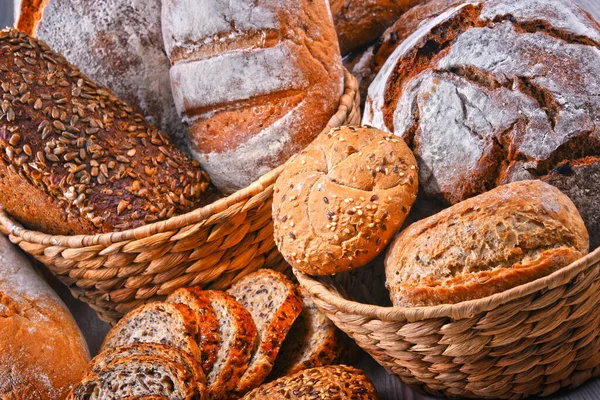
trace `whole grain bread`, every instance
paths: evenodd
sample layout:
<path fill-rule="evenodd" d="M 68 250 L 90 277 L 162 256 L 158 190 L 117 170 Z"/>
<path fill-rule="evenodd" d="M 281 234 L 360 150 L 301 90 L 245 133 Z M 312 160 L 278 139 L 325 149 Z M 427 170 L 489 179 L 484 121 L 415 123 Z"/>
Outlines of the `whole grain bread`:
<path fill-rule="evenodd" d="M 110 331 L 105 338 L 100 351 L 113 347 L 118 347 L 138 343 L 158 343 L 172 346 L 190 354 L 193 359 L 201 361 L 201 353 L 196 342 L 196 336 L 198 332 L 198 320 L 196 314 L 188 307 L 182 304 L 156 302 L 144 305 L 132 311 L 123 317 Z"/>
<path fill-rule="evenodd" d="M 216 361 L 207 377 L 210 399 L 225 399 L 232 398 L 236 387 L 248 367 L 257 334 L 256 326 L 250 313 L 230 295 L 219 291 L 205 291 L 210 300 L 220 325 L 220 334 L 221 342 Z"/>
<path fill-rule="evenodd" d="M 416 162 L 410 150 L 402 140 L 382 131 L 369 127 L 341 127 L 322 134 L 309 146 L 288 162 L 275 185 L 273 199 L 273 214 L 275 243 L 287 262 L 295 268 L 305 273 L 317 275 L 329 275 L 363 266 L 373 259 L 386 245 L 402 224 L 415 200 L 418 186 Z"/>
<path fill-rule="evenodd" d="M 293 399 L 312 400 L 332 399 L 373 400 L 377 399 L 377 392 L 372 382 L 361 370 L 352 367 L 341 365 L 337 365 L 304 370 L 293 375 L 281 378 L 277 380 L 263 385 L 244 396 L 241 400 L 289 400 Z"/>
<path fill-rule="evenodd" d="M 128 397 L 161 396 L 174 400 L 197 400 L 201 399 L 194 376 L 182 366 L 173 361 L 155 356 L 133 356 L 129 357 L 116 359 L 98 372 L 88 374 L 79 385 L 75 387 L 69 396 L 67 400 L 115 400 Z"/>
<path fill-rule="evenodd" d="M 185 123 L 189 125 L 190 149 L 219 189 L 225 193 L 230 193 L 246 186 L 306 146 L 324 129 L 332 115 L 336 112 L 343 89 L 343 68 L 332 20 L 326 0 L 209 0 L 201 2 L 194 0 L 164 0 L 162 22 L 166 50 L 172 62 L 171 79 L 175 103 Z"/>
<path fill-rule="evenodd" d="M 302 309 L 302 301 L 292 282 L 281 273 L 268 269 L 262 269 L 244 277 L 234 284 L 228 291 L 238 302 L 250 312 L 257 327 L 257 337 L 248 368 L 236 386 L 236 393 L 240 396 L 260 385 L 267 377 L 271 371 L 281 345 Z"/>
<path fill-rule="evenodd" d="M 490 191 L 455 205 L 433 216 L 412 224 L 397 237 L 390 247 L 385 260 L 386 284 L 391 293 L 392 302 L 396 306 L 426 306 L 455 303 L 484 297 L 501 292 L 550 274 L 584 256 L 588 251 L 588 235 L 584 224 L 574 204 L 556 188 L 540 181 L 522 181 L 501 186 Z"/>
<path fill-rule="evenodd" d="M 218 351 L 220 346 L 219 323 L 209 298 L 199 287 L 193 287 L 189 288 L 182 288 L 174 292 L 167 298 L 167 302 L 184 304 L 188 306 L 197 316 L 199 327 L 197 337 L 197 342 L 201 351 L 202 359 L 202 366 L 205 373 L 209 373 L 216 360 Z"/>
<path fill-rule="evenodd" d="M 43 43 L 13 29 L 0 30 L 0 84 L 2 99 L 0 111 L 0 206 L 29 228 L 52 234 L 90 234 L 127 229 L 190 211 L 200 204 L 200 198 L 209 181 L 198 165 L 171 145 L 165 135 L 149 124 L 128 105 L 115 97 L 113 93 L 97 85 Z"/>
<path fill-rule="evenodd" d="M 299 287 L 298 291 L 303 301 L 302 311 L 292 326 L 282 345 L 272 370 L 267 381 L 273 380 L 286 375 L 291 375 L 306 369 L 330 365 L 337 359 L 343 348 L 339 333 L 333 323 L 314 303 L 305 289 Z"/>

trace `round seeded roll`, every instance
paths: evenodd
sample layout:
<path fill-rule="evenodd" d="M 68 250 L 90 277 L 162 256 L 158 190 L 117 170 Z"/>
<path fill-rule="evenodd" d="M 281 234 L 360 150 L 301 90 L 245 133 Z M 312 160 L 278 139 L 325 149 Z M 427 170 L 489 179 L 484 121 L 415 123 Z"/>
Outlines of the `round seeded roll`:
<path fill-rule="evenodd" d="M 277 181 L 274 189 L 273 210 L 275 241 L 281 253 L 292 266 L 303 272 L 314 275 L 329 275 L 363 266 L 373 259 L 385 246 L 404 221 L 416 197 L 418 185 L 416 161 L 410 150 L 402 140 L 371 127 L 341 127 L 321 135 L 308 147 L 288 162 L 285 169 Z"/>

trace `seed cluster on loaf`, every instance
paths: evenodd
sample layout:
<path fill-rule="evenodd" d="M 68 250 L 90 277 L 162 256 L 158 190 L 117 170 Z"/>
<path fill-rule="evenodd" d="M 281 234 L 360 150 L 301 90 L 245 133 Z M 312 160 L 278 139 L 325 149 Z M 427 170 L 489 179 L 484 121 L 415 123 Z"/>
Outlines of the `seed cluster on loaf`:
<path fill-rule="evenodd" d="M 274 189 L 273 212 L 275 242 L 286 260 L 294 267 L 306 273 L 320 275 L 334 274 L 362 266 L 372 260 L 384 247 L 404 221 L 416 197 L 418 183 L 416 162 L 410 150 L 401 139 L 370 127 L 340 127 L 320 135 L 313 143 L 288 162 L 285 169 L 277 181 Z"/>
<path fill-rule="evenodd" d="M 31 227 L 53 234 L 94 233 L 128 229 L 170 217 L 195 208 L 208 184 L 208 178 L 198 165 L 172 146 L 165 135 L 147 122 L 128 105 L 118 99 L 108 90 L 98 86 L 43 43 L 11 29 L 0 32 L 0 85 L 2 96 L 0 119 L 0 174 L 4 179 L 0 202 L 7 211 Z M 48 215 L 56 216 L 55 220 L 48 222 Z M 48 208 L 40 211 L 41 204 Z M 12 183 L 18 187 L 6 187 Z"/>

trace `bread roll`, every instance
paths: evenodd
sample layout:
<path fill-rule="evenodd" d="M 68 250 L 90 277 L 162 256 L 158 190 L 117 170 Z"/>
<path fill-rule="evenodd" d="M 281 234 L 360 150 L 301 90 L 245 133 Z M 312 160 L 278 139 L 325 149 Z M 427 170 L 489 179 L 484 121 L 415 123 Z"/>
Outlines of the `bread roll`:
<path fill-rule="evenodd" d="M 112 92 L 97 85 L 43 43 L 15 30 L 9 29 L 0 32 L 0 86 L 2 97 L 0 111 L 0 205 L 27 227 L 50 234 L 91 234 L 132 228 L 196 208 L 209 180 L 195 162 L 173 147 L 164 134 L 148 123 L 127 104 L 117 99 Z"/>
<path fill-rule="evenodd" d="M 170 65 L 163 46 L 160 20 L 161 0 L 130 1 L 126 0 L 23 0 L 17 25 L 18 29 L 45 42 L 55 51 L 64 55 L 66 59 L 99 84 L 110 89 L 167 134 L 180 145 L 184 145 L 184 128 L 176 111 L 171 92 L 169 74 Z"/>
<path fill-rule="evenodd" d="M 80 379 L 89 360 L 89 353 L 86 342 L 71 315 L 60 299 L 44 281 L 38 276 L 29 262 L 7 239 L 0 235 L 0 338 L 0 399 L 62 399 Z"/>
<path fill-rule="evenodd" d="M 166 49 L 172 62 L 171 79 L 174 99 L 178 110 L 190 129 L 189 135 L 191 151 L 211 177 L 214 184 L 226 194 L 246 186 L 309 144 L 325 126 L 337 109 L 343 89 L 343 70 L 335 33 L 326 0 L 276 0 L 230 1 L 208 0 L 200 2 L 192 0 L 163 0 L 163 30 Z"/>
<path fill-rule="evenodd" d="M 341 127 L 320 135 L 312 144 L 288 162 L 285 169 L 275 184 L 273 204 L 274 236 L 278 248 L 288 263 L 302 272 L 315 275 L 329 275 L 363 266 L 373 259 L 386 245 L 402 224 L 416 198 L 418 184 L 416 162 L 410 150 L 402 140 L 370 127 Z"/>
<path fill-rule="evenodd" d="M 548 275 L 582 257 L 588 252 L 588 235 L 583 222 L 573 203 L 556 188 L 540 181 L 523 181 L 504 185 L 453 206 L 433 216 L 411 225 L 398 236 L 390 247 L 385 260 L 387 284 L 394 305 L 404 307 L 449 304 L 485 297 L 535 280 Z"/>
<path fill-rule="evenodd" d="M 507 182 L 528 179 L 544 179 L 563 161 L 576 161 L 587 156 L 600 154 L 600 51 L 600 25 L 570 0 L 491 0 L 466 2 L 446 7 L 436 16 L 419 25 L 419 29 L 396 48 L 370 87 L 363 122 L 403 137 L 413 148 L 420 167 L 420 181 L 423 195 L 453 204 Z M 595 181 L 580 182 L 580 190 L 596 191 Z M 598 231 L 597 221 L 585 218 L 590 232 Z M 582 215 L 599 214 L 599 207 L 589 212 Z"/>

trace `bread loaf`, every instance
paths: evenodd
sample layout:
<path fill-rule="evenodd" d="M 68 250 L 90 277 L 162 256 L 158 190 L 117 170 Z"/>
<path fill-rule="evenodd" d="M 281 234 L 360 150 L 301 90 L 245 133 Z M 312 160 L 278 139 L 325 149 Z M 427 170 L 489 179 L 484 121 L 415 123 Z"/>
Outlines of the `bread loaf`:
<path fill-rule="evenodd" d="M 564 161 L 575 161 L 600 154 L 599 126 L 600 116 L 600 51 L 600 25 L 569 0 L 491 0 L 466 2 L 447 7 L 437 16 L 426 21 L 394 51 L 370 87 L 363 122 L 403 137 L 413 149 L 420 166 L 419 179 L 424 195 L 454 204 L 504 183 L 526 179 L 543 179 Z M 585 219 L 590 232 L 598 231 L 595 219 Z M 578 189 L 595 191 L 595 183 L 589 180 Z M 597 214 L 597 208 L 583 215 Z"/>
<path fill-rule="evenodd" d="M 289 161 L 275 184 L 273 202 L 274 235 L 276 244 L 288 263 L 302 272 L 317 275 L 328 275 L 353 269 L 367 264 L 382 250 L 404 221 L 416 197 L 418 184 L 416 162 L 410 150 L 402 140 L 370 127 L 341 127 L 320 135 L 312 144 Z"/>
<path fill-rule="evenodd" d="M 206 176 L 193 161 L 172 146 L 165 135 L 149 124 L 128 105 L 115 97 L 113 93 L 95 84 L 61 56 L 53 52 L 43 43 L 15 30 L 9 29 L 0 32 L 0 83 L 2 98 L 0 113 L 0 206 L 29 228 L 52 234 L 89 234 L 128 229 L 191 210 L 199 205 L 201 194 L 208 185 Z"/>
<path fill-rule="evenodd" d="M 89 352 L 84 338 L 68 310 L 60 299 L 35 271 L 28 261 L 6 238 L 0 236 L 0 399 L 63 399 L 80 379 L 89 360 Z"/>
<path fill-rule="evenodd" d="M 227 2 L 210 0 L 199 3 L 193 0 L 163 0 L 163 30 L 166 49 L 172 62 L 171 81 L 176 106 L 184 121 L 188 124 L 191 151 L 221 191 L 229 193 L 246 186 L 309 144 L 325 126 L 337 109 L 343 89 L 343 70 L 335 33 L 326 0 L 258 0 L 248 1 L 236 0 Z"/>
<path fill-rule="evenodd" d="M 17 22 L 18 29 L 45 42 L 55 51 L 64 55 L 66 59 L 99 84 L 110 89 L 167 134 L 179 144 L 184 145 L 184 129 L 173 102 L 170 85 L 169 74 L 170 63 L 165 53 L 162 37 L 160 20 L 161 0 L 130 1 L 126 0 L 23 0 Z"/>
<path fill-rule="evenodd" d="M 411 225 L 394 240 L 385 259 L 386 283 L 395 306 L 426 306 L 455 303 L 489 296 L 532 281 L 552 273 L 587 254 L 588 250 L 588 235 L 581 217 L 572 202 L 556 188 L 540 181 L 523 181 L 505 185 L 455 205 L 435 215 Z"/>

